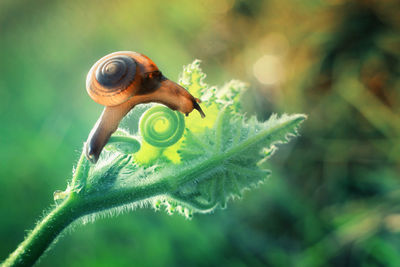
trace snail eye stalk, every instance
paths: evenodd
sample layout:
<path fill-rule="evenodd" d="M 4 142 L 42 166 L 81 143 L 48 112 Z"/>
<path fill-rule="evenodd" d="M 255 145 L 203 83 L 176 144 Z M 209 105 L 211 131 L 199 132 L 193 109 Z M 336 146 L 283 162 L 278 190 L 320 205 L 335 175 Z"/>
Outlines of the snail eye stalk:
<path fill-rule="evenodd" d="M 193 106 L 195 110 L 196 109 L 200 114 L 202 118 L 205 118 L 205 114 L 198 103 L 199 102 L 200 102 L 197 98 L 196 101 L 193 102 Z M 187 113 L 186 115 L 188 115 Z"/>

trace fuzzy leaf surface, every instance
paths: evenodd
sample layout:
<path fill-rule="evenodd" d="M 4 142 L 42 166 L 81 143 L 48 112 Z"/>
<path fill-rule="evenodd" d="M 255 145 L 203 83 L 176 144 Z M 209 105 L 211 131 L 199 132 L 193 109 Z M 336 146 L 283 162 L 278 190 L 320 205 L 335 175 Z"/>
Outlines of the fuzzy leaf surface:
<path fill-rule="evenodd" d="M 71 183 L 65 192 L 58 192 L 55 198 L 60 199 L 74 191 L 88 209 L 87 214 L 94 214 L 105 211 L 117 212 L 149 203 L 157 209 L 164 208 L 170 213 L 178 212 L 190 218 L 194 212 L 209 212 L 218 207 L 224 208 L 228 200 L 241 197 L 244 191 L 254 188 L 270 175 L 270 171 L 261 167 L 259 163 L 271 156 L 276 149 L 276 145 L 288 142 L 292 137 L 297 135 L 297 128 L 307 116 L 301 114 L 277 116 L 273 115 L 265 122 L 258 121 L 254 116 L 247 119 L 242 110 L 239 99 L 241 94 L 246 90 L 245 84 L 239 81 L 231 81 L 219 88 L 207 85 L 204 81 L 205 75 L 200 68 L 200 61 L 196 60 L 184 68 L 179 82 L 194 95 L 200 97 L 203 101 L 202 106 L 207 116 L 203 120 L 198 114 L 192 113 L 185 121 L 186 128 L 180 141 L 167 148 L 157 148 L 145 143 L 137 126 L 141 115 L 154 105 L 150 104 L 133 109 L 129 117 L 129 130 L 119 130 L 114 138 L 114 143 L 107 145 L 107 151 L 103 151 L 96 165 L 91 164 L 83 157 Z"/>

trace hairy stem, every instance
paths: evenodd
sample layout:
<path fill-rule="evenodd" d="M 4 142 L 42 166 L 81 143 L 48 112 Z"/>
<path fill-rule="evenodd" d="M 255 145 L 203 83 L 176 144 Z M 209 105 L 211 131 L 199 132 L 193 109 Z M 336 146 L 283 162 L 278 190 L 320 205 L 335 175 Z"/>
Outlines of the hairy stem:
<path fill-rule="evenodd" d="M 185 195 L 178 192 L 181 187 L 193 181 L 202 182 L 205 173 L 212 171 L 223 165 L 227 168 L 238 169 L 237 173 L 252 172 L 252 170 L 243 169 L 239 166 L 230 166 L 226 161 L 245 151 L 249 147 L 255 146 L 262 140 L 271 145 L 273 140 L 285 140 L 285 134 L 288 128 L 293 128 L 305 118 L 301 115 L 297 116 L 261 131 L 230 149 L 220 153 L 221 147 L 212 155 L 208 158 L 177 171 L 172 174 L 158 175 L 144 179 L 137 177 L 134 184 L 126 184 L 121 187 L 117 186 L 111 190 L 106 181 L 112 181 L 111 176 L 119 175 L 108 169 L 100 177 L 107 187 L 102 190 L 94 190 L 91 186 L 97 186 L 101 189 L 102 184 L 91 181 L 88 176 L 93 176 L 93 170 L 83 152 L 79 160 L 71 182 L 66 191 L 61 194 L 67 196 L 61 204 L 57 206 L 42 220 L 3 264 L 3 266 L 29 266 L 35 263 L 52 242 L 62 231 L 66 227 L 75 220 L 82 216 L 138 202 L 153 197 L 163 195 L 171 195 L 184 202 L 189 203 L 200 210 L 211 210 L 218 204 L 214 197 L 206 204 L 195 202 L 185 199 Z M 124 156 L 110 162 L 121 169 L 131 160 L 131 156 Z"/>
<path fill-rule="evenodd" d="M 92 196 L 88 198 L 82 198 L 77 192 L 72 192 L 67 199 L 63 201 L 60 205 L 55 207 L 48 215 L 44 217 L 28 235 L 25 239 L 9 257 L 2 263 L 2 267 L 15 266 L 32 266 L 64 229 L 75 220 L 82 216 L 128 203 L 145 199 L 168 191 L 170 187 L 165 180 L 160 179 L 149 184 L 110 194 L 106 196 L 102 194 Z M 73 187 L 79 181 L 86 181 L 88 173 L 88 163 L 83 153 L 78 163 L 72 182 Z"/>
<path fill-rule="evenodd" d="M 74 204 L 73 198 L 68 198 L 61 204 L 53 209 L 48 215 L 44 217 L 28 235 L 25 239 L 9 257 L 2 264 L 3 267 L 10 266 L 32 266 L 45 251 L 58 235 L 72 222 L 79 217 L 79 213 Z"/>

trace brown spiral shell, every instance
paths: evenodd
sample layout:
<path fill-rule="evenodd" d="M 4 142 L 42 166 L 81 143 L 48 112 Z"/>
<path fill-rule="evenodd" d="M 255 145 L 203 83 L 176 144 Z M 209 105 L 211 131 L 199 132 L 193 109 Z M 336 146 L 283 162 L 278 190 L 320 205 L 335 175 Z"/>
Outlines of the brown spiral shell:
<path fill-rule="evenodd" d="M 125 102 L 133 96 L 137 92 L 141 77 L 137 74 L 140 72 L 139 67 L 135 58 L 140 57 L 140 54 L 133 52 L 116 52 L 105 56 L 96 62 L 88 73 L 86 81 L 86 88 L 88 93 L 93 100 L 98 103 L 105 106 L 115 106 Z"/>

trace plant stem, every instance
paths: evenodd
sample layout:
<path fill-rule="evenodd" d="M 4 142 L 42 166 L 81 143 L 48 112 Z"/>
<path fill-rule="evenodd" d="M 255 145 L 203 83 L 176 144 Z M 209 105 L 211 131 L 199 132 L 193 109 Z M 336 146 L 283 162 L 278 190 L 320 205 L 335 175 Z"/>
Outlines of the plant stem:
<path fill-rule="evenodd" d="M 32 266 L 45 251 L 58 235 L 72 222 L 79 217 L 79 213 L 74 204 L 73 198 L 70 197 L 53 209 L 49 214 L 44 217 L 28 235 L 25 239 L 9 257 L 2 263 L 2 267 L 15 266 Z"/>

